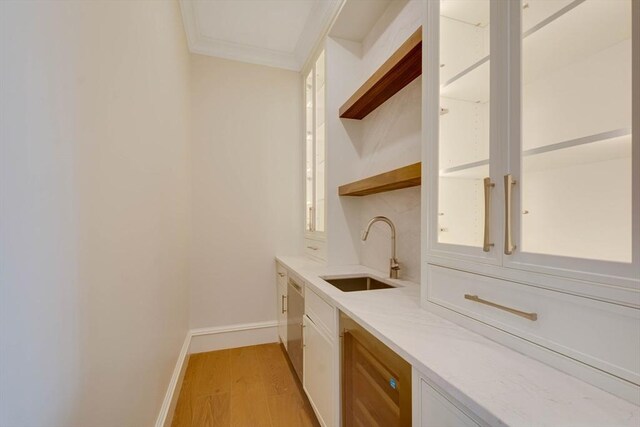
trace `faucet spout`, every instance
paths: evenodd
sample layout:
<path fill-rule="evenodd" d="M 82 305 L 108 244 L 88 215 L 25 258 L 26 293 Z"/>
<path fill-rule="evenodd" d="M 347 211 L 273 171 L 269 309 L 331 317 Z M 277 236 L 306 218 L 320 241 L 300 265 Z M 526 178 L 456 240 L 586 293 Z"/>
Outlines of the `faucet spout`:
<path fill-rule="evenodd" d="M 371 227 L 374 223 L 379 222 L 385 222 L 390 226 L 391 230 L 391 248 L 390 271 L 390 278 L 397 279 L 400 268 L 398 261 L 396 257 L 396 231 L 395 226 L 392 221 L 388 218 L 384 216 L 376 216 L 370 220 L 362 234 L 362 241 L 366 241 Z"/>

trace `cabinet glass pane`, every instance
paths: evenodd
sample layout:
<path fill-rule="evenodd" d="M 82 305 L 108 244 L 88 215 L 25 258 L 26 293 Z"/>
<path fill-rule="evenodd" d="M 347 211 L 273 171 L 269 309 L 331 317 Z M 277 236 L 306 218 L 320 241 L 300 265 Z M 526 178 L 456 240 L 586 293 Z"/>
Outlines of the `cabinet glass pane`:
<path fill-rule="evenodd" d="M 313 143 L 313 75 L 311 71 L 305 79 L 305 229 L 309 231 L 313 231 L 313 202 L 314 198 L 313 191 L 313 158 L 314 154 Z"/>
<path fill-rule="evenodd" d="M 631 262 L 632 211 L 631 202 L 631 102 L 631 0 L 587 0 L 583 2 L 536 0 L 526 0 L 522 10 L 522 120 L 521 235 L 520 250 L 525 252 L 621 262 Z"/>
<path fill-rule="evenodd" d="M 483 242 L 484 206 L 483 179 L 489 176 L 489 76 L 490 69 L 489 52 L 489 31 L 490 0 L 442 0 L 440 4 L 440 120 L 439 149 L 438 242 L 481 247 Z"/>
<path fill-rule="evenodd" d="M 325 228 L 324 208 L 325 204 L 325 118 L 325 69 L 324 52 L 322 52 L 316 62 L 315 69 L 315 99 L 316 105 L 315 136 L 316 140 L 315 151 L 315 231 L 323 232 Z"/>

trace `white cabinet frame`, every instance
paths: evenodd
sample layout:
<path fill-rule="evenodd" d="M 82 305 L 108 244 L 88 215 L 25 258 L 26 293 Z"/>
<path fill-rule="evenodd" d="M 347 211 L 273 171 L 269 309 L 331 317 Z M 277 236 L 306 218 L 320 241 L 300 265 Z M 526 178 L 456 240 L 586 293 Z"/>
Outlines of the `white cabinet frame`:
<path fill-rule="evenodd" d="M 423 140 L 428 141 L 423 154 L 423 186 L 426 190 L 426 221 L 422 221 L 427 231 L 426 247 L 428 256 L 460 259 L 484 263 L 498 266 L 502 264 L 502 255 L 499 244 L 502 240 L 501 188 L 497 183 L 500 176 L 500 164 L 499 159 L 501 147 L 499 140 L 500 135 L 496 133 L 499 128 L 494 122 L 500 115 L 500 111 L 494 111 L 502 104 L 493 100 L 500 96 L 498 83 L 506 79 L 495 73 L 503 67 L 495 67 L 493 63 L 500 60 L 493 56 L 500 38 L 499 27 L 492 25 L 490 29 L 491 74 L 490 89 L 490 157 L 489 161 L 490 177 L 494 185 L 491 200 L 491 239 L 495 246 L 488 252 L 484 252 L 482 248 L 438 242 L 438 238 L 439 162 L 439 142 L 440 92 L 440 56 L 439 49 L 425 49 L 423 57 Z M 426 10 L 426 21 L 423 27 L 423 46 L 440 46 L 440 1 L 427 1 L 425 6 Z M 493 6 L 491 20 L 498 19 L 492 15 L 498 12 Z"/>

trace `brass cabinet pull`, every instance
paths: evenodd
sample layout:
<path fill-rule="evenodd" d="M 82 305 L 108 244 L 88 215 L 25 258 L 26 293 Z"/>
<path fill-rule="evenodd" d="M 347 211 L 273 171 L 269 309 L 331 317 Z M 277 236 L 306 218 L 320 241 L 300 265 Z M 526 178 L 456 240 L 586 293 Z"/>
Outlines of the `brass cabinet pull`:
<path fill-rule="evenodd" d="M 285 273 L 280 272 L 276 273 L 281 277 L 284 277 L 285 275 Z"/>
<path fill-rule="evenodd" d="M 308 231 L 315 231 L 314 217 L 313 212 L 313 208 L 311 205 L 308 209 L 308 220 L 309 222 Z"/>
<path fill-rule="evenodd" d="M 484 207 L 485 211 L 484 226 L 484 235 L 483 252 L 489 252 L 494 243 L 490 243 L 490 226 L 491 220 L 490 216 L 491 188 L 495 186 L 495 184 L 491 183 L 491 179 L 488 177 L 484 179 Z"/>
<path fill-rule="evenodd" d="M 527 319 L 532 321 L 536 321 L 538 316 L 537 313 L 530 313 L 522 311 L 501 305 L 480 298 L 476 295 L 465 294 L 464 297 L 465 299 L 469 300 L 483 304 L 506 311 L 510 313 Z"/>
<path fill-rule="evenodd" d="M 316 251 L 318 250 L 318 247 L 312 246 L 307 246 L 307 248 L 311 250 Z"/>
<path fill-rule="evenodd" d="M 508 255 L 512 255 L 516 247 L 513 243 L 512 238 L 512 211 L 511 207 L 512 199 L 512 189 L 516 182 L 513 178 L 511 174 L 504 175 L 505 203 L 505 231 L 504 250 L 504 254 Z"/>
<path fill-rule="evenodd" d="M 285 307 L 286 303 L 286 298 L 288 298 L 284 295 L 281 295 L 281 312 L 283 315 L 287 311 Z"/>

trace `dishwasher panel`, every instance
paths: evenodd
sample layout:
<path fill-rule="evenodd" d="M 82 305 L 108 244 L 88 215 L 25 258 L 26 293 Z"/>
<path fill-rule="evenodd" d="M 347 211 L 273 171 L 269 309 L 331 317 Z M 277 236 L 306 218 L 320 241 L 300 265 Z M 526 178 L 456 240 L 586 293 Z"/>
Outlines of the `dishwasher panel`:
<path fill-rule="evenodd" d="M 302 330 L 303 326 L 304 304 L 304 291 L 301 285 L 291 278 L 288 278 L 287 308 L 287 349 L 290 360 L 300 380 L 303 381 L 303 337 Z"/>
<path fill-rule="evenodd" d="M 412 415 L 411 406 L 412 402 L 411 365 L 403 359 L 350 318 L 341 313 L 340 320 L 342 335 L 342 410 L 343 426 L 396 427 L 411 427 Z"/>

